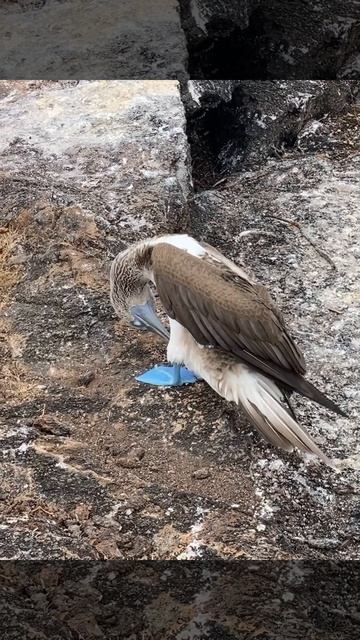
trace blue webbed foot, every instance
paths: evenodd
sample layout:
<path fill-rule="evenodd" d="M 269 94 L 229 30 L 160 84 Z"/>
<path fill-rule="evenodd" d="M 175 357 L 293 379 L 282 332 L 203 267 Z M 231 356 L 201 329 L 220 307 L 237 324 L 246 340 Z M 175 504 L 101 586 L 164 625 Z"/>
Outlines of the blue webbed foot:
<path fill-rule="evenodd" d="M 201 379 L 185 367 L 181 367 L 178 365 L 170 366 L 160 365 L 151 369 L 136 377 L 136 380 L 143 383 L 159 386 L 180 386 L 184 384 L 188 384 L 195 383 L 196 381 Z"/>

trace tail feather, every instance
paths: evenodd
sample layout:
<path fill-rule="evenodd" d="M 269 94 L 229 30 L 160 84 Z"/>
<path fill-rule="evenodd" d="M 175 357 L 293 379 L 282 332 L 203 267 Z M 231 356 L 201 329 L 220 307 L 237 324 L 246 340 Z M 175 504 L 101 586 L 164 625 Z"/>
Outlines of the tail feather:
<path fill-rule="evenodd" d="M 273 379 L 277 380 L 285 385 L 287 389 L 295 391 L 336 413 L 344 417 L 348 417 L 346 413 L 334 402 L 301 375 L 287 369 L 282 368 L 271 362 L 267 362 L 248 352 L 240 349 L 238 353 L 239 358 L 257 371 L 269 376 Z"/>
<path fill-rule="evenodd" d="M 252 411 L 248 411 L 244 402 L 243 407 L 251 421 L 261 432 L 265 439 L 273 445 L 290 452 L 293 451 L 293 445 L 281 435 L 281 433 L 273 427 L 271 423 L 265 414 L 263 414 L 256 404 L 249 400 Z"/>
<path fill-rule="evenodd" d="M 236 395 L 235 400 L 242 405 L 249 418 L 254 425 L 270 443 L 288 451 L 292 451 L 294 447 L 309 453 L 317 455 L 326 465 L 333 466 L 332 462 L 321 450 L 307 431 L 299 425 L 289 411 L 282 403 L 284 399 L 282 392 L 274 382 L 257 371 L 248 369 L 240 374 L 240 379 L 236 387 Z"/>
<path fill-rule="evenodd" d="M 334 412 L 343 417 L 348 417 L 346 413 L 336 404 L 310 382 L 301 376 L 296 376 L 296 382 L 293 388 L 298 392 L 308 398 L 329 409 Z"/>
<path fill-rule="evenodd" d="M 291 395 L 287 389 L 282 389 L 282 390 L 287 407 L 294 420 L 297 421 L 297 418 L 294 410 L 290 402 L 290 395 Z"/>

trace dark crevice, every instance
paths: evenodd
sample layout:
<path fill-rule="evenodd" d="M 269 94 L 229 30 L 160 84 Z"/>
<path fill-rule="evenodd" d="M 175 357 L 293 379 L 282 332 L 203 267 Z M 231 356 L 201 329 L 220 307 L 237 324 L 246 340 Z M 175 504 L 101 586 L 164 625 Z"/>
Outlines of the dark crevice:
<path fill-rule="evenodd" d="M 208 24 L 208 34 L 206 39 L 190 44 L 188 71 L 191 78 L 238 79 L 262 79 L 271 77 L 267 67 L 270 40 L 266 33 L 266 20 L 260 9 L 251 15 L 248 28 L 243 29 L 226 20 L 211 20 Z"/>
<path fill-rule="evenodd" d="M 305 0 L 275 0 L 271 4 L 265 0 L 229 0 L 225 2 L 212 4 L 210 0 L 178 0 L 182 26 L 187 43 L 189 77 L 193 79 L 305 79 L 329 79 L 358 77 L 356 66 L 352 69 L 353 57 L 357 54 L 360 44 L 360 10 L 352 0 L 326 2 L 321 0 L 315 5 Z"/>
<path fill-rule="evenodd" d="M 188 90 L 183 88 L 183 96 L 185 107 L 187 111 L 187 133 L 190 146 L 193 182 L 195 192 L 212 187 L 215 183 L 231 173 L 231 162 L 228 161 L 233 157 L 240 158 L 244 155 L 245 135 L 245 127 L 243 103 L 241 90 L 234 90 L 232 100 L 226 101 L 210 95 L 202 101 L 200 108 L 196 109 L 187 108 L 189 101 Z"/>
<path fill-rule="evenodd" d="M 295 146 L 297 142 L 298 138 L 297 134 L 293 131 L 287 131 L 280 137 L 278 145 L 279 149 L 282 150 L 293 149 Z M 270 153 L 270 155 L 276 155 L 276 153 Z"/>
<path fill-rule="evenodd" d="M 292 151 L 298 154 L 299 137 L 307 123 L 314 120 L 321 127 L 320 121 L 332 114 L 348 111 L 354 103 L 360 90 L 360 83 L 355 81 L 345 81 L 341 83 L 326 83 L 306 81 L 294 81 L 288 84 L 276 81 L 259 82 L 247 81 L 230 81 L 222 82 L 203 81 L 182 84 L 182 98 L 187 118 L 187 134 L 190 148 L 191 164 L 194 191 L 201 191 L 225 184 L 222 179 L 250 168 L 264 161 L 269 157 L 277 157 Z M 324 144 L 331 145 L 331 141 L 326 141 L 326 127 L 318 139 L 307 143 L 315 149 Z"/>

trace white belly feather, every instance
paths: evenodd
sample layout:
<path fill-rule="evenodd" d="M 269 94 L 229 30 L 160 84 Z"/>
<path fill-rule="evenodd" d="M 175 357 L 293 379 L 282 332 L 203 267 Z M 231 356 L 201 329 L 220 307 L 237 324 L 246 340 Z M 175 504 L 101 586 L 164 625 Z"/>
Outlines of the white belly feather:
<path fill-rule="evenodd" d="M 190 370 L 206 381 L 216 392 L 229 401 L 239 402 L 241 394 L 240 389 L 249 375 L 253 376 L 246 364 L 240 363 L 232 356 L 213 349 L 198 344 L 186 328 L 175 320 L 169 318 L 170 328 L 170 339 L 167 348 L 167 358 L 170 363 L 183 364 Z"/>

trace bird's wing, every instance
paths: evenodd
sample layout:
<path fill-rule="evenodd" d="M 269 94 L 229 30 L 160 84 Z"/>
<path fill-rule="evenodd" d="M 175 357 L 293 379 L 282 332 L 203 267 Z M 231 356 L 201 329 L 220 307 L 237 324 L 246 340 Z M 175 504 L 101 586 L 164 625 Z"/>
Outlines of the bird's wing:
<path fill-rule="evenodd" d="M 268 374 L 280 379 L 289 377 L 289 373 L 301 374 L 305 372 L 305 363 L 302 355 L 289 335 L 279 312 L 264 287 L 246 278 L 246 273 L 225 258 L 221 260 L 222 255 L 215 250 L 215 254 L 208 252 L 204 258 L 200 259 L 189 254 L 185 251 L 164 243 L 154 247 L 152 254 L 152 263 L 155 282 L 160 299 L 170 317 L 175 319 L 190 331 L 197 342 L 204 345 L 213 345 L 233 354 Z"/>
<path fill-rule="evenodd" d="M 223 269 L 234 273 L 238 275 L 251 282 L 255 283 L 255 279 L 250 273 L 248 268 L 245 272 L 245 268 L 244 265 L 240 265 L 235 263 L 225 256 L 219 251 L 211 245 L 203 241 L 199 241 L 199 244 L 205 249 L 206 253 L 205 260 L 216 265 L 219 269 Z"/>
<path fill-rule="evenodd" d="M 285 329 L 285 324 L 281 312 L 272 299 L 267 289 L 262 285 L 256 282 L 255 278 L 250 274 L 248 269 L 245 271 L 244 265 L 240 266 L 227 258 L 211 245 L 202 241 L 198 243 L 206 250 L 206 255 L 204 258 L 207 262 L 212 263 L 217 266 L 219 270 L 223 273 L 224 277 L 231 280 L 233 274 L 238 275 L 249 283 L 253 284 L 255 289 L 257 290 L 263 301 L 273 312 Z"/>

